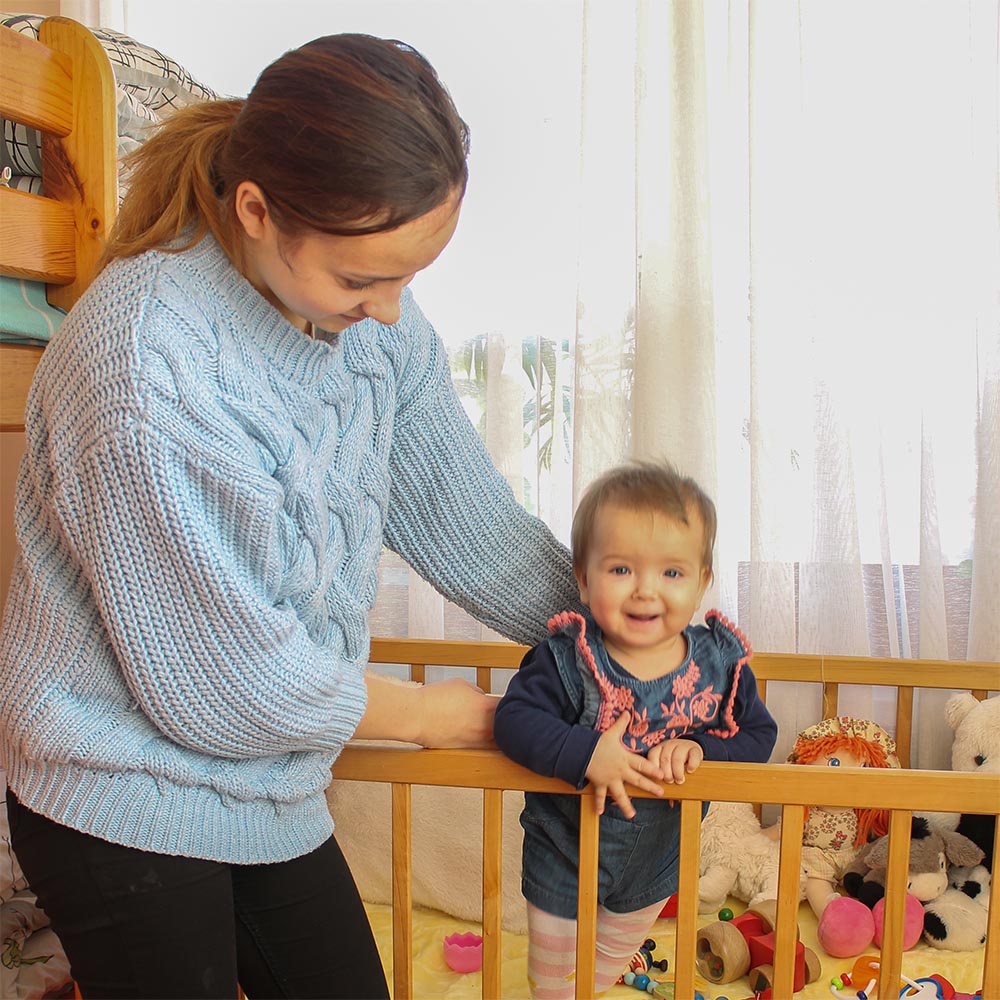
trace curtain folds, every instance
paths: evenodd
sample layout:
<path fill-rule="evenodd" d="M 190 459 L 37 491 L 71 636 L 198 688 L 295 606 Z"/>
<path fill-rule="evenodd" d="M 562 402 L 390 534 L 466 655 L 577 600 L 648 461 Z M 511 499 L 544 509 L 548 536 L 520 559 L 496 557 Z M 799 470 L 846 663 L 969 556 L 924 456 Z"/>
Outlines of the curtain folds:
<path fill-rule="evenodd" d="M 603 469 L 630 456 L 669 458 L 702 481 L 717 498 L 720 517 L 716 580 L 705 600 L 739 621 L 758 649 L 815 653 L 1000 659 L 1000 306 L 997 68 L 998 4 L 991 2 L 909 4 L 901 0 L 831 5 L 747 0 L 727 4 L 586 0 L 580 8 L 579 170 L 575 229 L 552 239 L 576 258 L 575 318 L 524 338 L 502 328 L 484 337 L 483 429 L 491 452 L 520 497 L 565 537 L 578 493 Z M 889 721 L 877 690 L 848 691 L 850 711 Z M 948 734 L 920 748 L 924 764 L 947 765 Z M 554 361 L 525 384 L 524 373 L 547 349 Z M 551 434 L 525 417 L 550 412 Z M 795 733 L 794 706 L 782 729 Z"/>

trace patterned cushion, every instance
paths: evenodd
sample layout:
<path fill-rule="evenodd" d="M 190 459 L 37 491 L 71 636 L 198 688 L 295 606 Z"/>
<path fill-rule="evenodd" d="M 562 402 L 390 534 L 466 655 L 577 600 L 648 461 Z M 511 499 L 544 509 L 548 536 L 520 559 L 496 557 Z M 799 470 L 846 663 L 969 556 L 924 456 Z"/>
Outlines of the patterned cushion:
<path fill-rule="evenodd" d="M 150 128 L 176 108 L 219 97 L 217 93 L 194 78 L 176 62 L 156 49 L 143 45 L 126 35 L 104 28 L 92 28 L 92 32 L 106 51 L 114 72 L 117 91 L 118 152 L 120 158 L 141 144 Z M 0 167 L 9 166 L 14 176 L 41 177 L 40 137 L 37 131 L 3 120 L 3 144 L 0 148 Z M 37 39 L 42 17 L 38 15 L 0 13 L 0 24 Z"/>

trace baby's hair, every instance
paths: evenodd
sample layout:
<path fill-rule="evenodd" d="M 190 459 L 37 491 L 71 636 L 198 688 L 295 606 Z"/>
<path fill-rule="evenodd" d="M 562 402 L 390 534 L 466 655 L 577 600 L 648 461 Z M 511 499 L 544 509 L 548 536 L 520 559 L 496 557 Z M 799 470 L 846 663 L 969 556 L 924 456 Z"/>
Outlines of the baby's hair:
<path fill-rule="evenodd" d="M 799 735 L 788 758 L 788 763 L 811 764 L 827 756 L 846 751 L 856 757 L 864 767 L 888 768 L 892 766 L 885 748 L 877 742 L 855 735 L 839 732 L 825 734 L 815 738 Z M 876 837 L 884 836 L 888 832 L 889 812 L 885 810 L 856 808 L 854 811 L 858 819 L 858 828 L 854 846 L 861 846 Z"/>
<path fill-rule="evenodd" d="M 637 460 L 611 469 L 592 482 L 585 492 L 575 512 L 571 532 L 571 547 L 574 570 L 580 571 L 585 568 L 596 519 L 601 509 L 610 504 L 658 513 L 688 526 L 691 513 L 697 512 L 704 529 L 702 565 L 711 578 L 713 571 L 713 552 L 717 528 L 716 506 L 695 480 L 680 474 L 670 462 Z"/>

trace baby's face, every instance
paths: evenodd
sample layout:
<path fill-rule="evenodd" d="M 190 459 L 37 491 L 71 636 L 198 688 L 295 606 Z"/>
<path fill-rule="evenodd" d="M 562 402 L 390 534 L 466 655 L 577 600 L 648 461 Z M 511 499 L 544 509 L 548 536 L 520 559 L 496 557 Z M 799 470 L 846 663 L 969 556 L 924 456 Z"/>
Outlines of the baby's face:
<path fill-rule="evenodd" d="M 640 662 L 659 663 L 659 674 L 676 668 L 686 657 L 686 643 L 682 634 L 698 610 L 709 581 L 709 572 L 703 567 L 704 527 L 696 512 L 690 512 L 687 525 L 651 510 L 609 504 L 598 510 L 585 567 L 577 573 L 582 601 L 588 605 L 603 634 L 610 654 L 633 673 Z"/>

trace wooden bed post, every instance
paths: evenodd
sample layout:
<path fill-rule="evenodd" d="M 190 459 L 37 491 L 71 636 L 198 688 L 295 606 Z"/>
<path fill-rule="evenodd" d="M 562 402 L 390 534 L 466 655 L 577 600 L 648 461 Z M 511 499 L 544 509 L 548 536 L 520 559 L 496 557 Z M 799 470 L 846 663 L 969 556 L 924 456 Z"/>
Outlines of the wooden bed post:
<path fill-rule="evenodd" d="M 69 133 L 59 138 L 42 133 L 43 178 L 46 197 L 53 197 L 70 206 L 73 212 L 76 249 L 75 277 L 69 284 L 49 286 L 47 297 L 51 305 L 69 309 L 92 280 L 118 206 L 117 129 L 114 73 L 106 53 L 96 37 L 68 18 L 51 16 L 42 22 L 39 31 L 39 41 L 56 51 L 67 54 L 72 59 L 73 123 Z"/>

